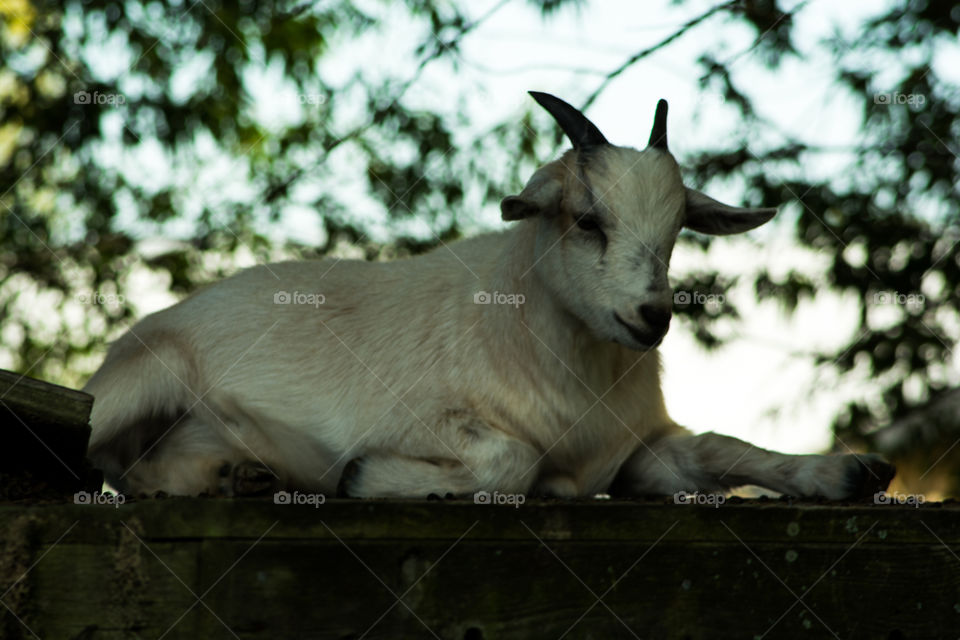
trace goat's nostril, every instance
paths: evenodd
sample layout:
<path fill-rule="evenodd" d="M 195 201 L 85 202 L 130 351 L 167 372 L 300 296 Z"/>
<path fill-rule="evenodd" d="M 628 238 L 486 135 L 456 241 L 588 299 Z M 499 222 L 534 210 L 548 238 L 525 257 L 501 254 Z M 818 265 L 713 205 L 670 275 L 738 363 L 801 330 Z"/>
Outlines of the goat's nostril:
<path fill-rule="evenodd" d="M 639 305 L 638 312 L 641 318 L 649 325 L 651 329 L 659 331 L 666 331 L 671 318 L 671 309 L 647 304 Z"/>

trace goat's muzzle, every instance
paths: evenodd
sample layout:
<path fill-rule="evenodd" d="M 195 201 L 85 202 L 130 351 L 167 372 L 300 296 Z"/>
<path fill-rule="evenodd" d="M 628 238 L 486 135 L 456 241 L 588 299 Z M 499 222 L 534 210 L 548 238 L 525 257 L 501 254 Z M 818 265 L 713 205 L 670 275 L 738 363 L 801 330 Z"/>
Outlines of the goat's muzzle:
<path fill-rule="evenodd" d="M 629 323 L 622 319 L 618 313 L 614 312 L 614 316 L 617 322 L 625 328 L 633 339 L 645 348 L 653 348 L 659 345 L 668 329 L 671 316 L 670 311 L 649 305 L 641 305 L 638 309 L 638 315 L 648 327 L 645 328 Z"/>

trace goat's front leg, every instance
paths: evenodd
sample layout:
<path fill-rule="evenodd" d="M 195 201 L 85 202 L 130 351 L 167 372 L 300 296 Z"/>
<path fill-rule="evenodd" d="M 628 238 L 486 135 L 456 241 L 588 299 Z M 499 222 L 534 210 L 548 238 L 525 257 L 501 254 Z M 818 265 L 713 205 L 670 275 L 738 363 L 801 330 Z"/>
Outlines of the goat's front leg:
<path fill-rule="evenodd" d="M 479 491 L 499 491 L 503 493 L 527 493 L 538 478 L 541 454 L 533 445 L 491 427 L 476 419 L 467 419 L 458 424 L 447 424 L 419 440 L 419 445 L 403 449 L 370 451 L 350 461 L 344 469 L 338 487 L 338 496 L 345 497 L 425 497 L 431 494 L 469 495 Z"/>
<path fill-rule="evenodd" d="M 761 486 L 782 493 L 800 497 L 815 496 L 837 499 L 865 497 L 886 489 L 895 474 L 895 468 L 875 454 L 821 455 L 789 455 L 761 449 L 739 439 L 714 433 L 699 435 L 671 435 L 638 450 L 625 463 L 611 489 L 612 493 L 631 495 L 672 494 L 681 491 L 715 492 L 749 484 Z"/>

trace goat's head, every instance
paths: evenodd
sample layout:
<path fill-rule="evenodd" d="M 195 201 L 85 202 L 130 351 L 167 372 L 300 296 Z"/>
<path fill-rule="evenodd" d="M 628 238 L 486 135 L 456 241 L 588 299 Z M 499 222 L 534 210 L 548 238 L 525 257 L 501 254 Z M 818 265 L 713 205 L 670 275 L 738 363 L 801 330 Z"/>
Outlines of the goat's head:
<path fill-rule="evenodd" d="M 530 95 L 554 117 L 573 144 L 573 150 L 535 172 L 521 193 L 504 199 L 500 205 L 504 220 L 528 219 L 527 224 L 536 224 L 535 272 L 561 303 L 600 339 L 615 341 L 637 350 L 655 347 L 666 333 L 671 316 L 672 293 L 666 274 L 677 235 L 683 226 L 703 233 L 724 235 L 747 231 L 771 220 L 777 209 L 746 209 L 725 205 L 683 185 L 678 164 L 667 148 L 666 124 L 667 102 L 659 100 L 648 146 L 643 151 L 609 144 L 596 126 L 574 107 L 551 95 L 532 91 Z"/>

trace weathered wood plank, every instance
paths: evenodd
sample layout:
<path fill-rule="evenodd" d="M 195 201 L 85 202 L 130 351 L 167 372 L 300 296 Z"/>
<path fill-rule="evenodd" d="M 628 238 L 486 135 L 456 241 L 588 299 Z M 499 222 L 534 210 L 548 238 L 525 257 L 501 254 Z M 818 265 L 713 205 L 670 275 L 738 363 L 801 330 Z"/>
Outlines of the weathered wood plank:
<path fill-rule="evenodd" d="M 37 380 L 7 371 L 0 370 L 0 495 L 9 499 L 42 495 L 46 496 L 59 495 L 97 484 L 97 479 L 85 459 L 86 451 L 91 431 L 88 422 L 94 398 L 88 394 Z"/>
<path fill-rule="evenodd" d="M 161 500 L 128 500 L 119 507 L 63 504 L 55 508 L 39 507 L 44 515 L 37 537 L 44 542 L 53 542 L 70 523 L 94 521 L 103 526 L 117 526 L 133 517 L 144 523 L 146 535 L 153 539 L 257 538 L 271 527 L 270 538 L 292 540 L 336 539 L 329 528 L 334 526 L 338 537 L 360 540 L 425 539 L 455 540 L 473 523 L 470 538 L 490 540 L 530 540 L 532 531 L 545 540 L 656 541 L 669 526 L 671 539 L 683 542 L 701 541 L 705 531 L 724 532 L 727 525 L 748 542 L 781 542 L 800 538 L 806 543 L 856 541 L 862 533 L 870 531 L 860 544 L 874 545 L 929 543 L 932 529 L 948 544 L 960 546 L 960 503 L 934 503 L 917 508 L 875 505 L 844 505 L 752 501 L 715 508 L 666 504 L 659 501 L 529 501 L 520 509 L 473 504 L 468 500 L 438 501 L 412 500 L 328 500 L 320 508 L 274 504 L 271 499 L 169 498 Z M 99 530 L 83 528 L 72 534 L 76 538 L 95 542 Z M 0 520 L 20 512 L 27 507 L 0 504 Z"/>
<path fill-rule="evenodd" d="M 448 501 L 329 501 L 318 509 L 275 504 L 265 500 L 171 499 L 127 503 L 118 508 L 75 505 L 0 505 L 0 526 L 4 547 L 0 578 L 6 586 L 33 565 L 4 601 L 41 638 L 280 638 L 394 638 L 435 637 L 461 640 L 556 637 L 581 638 L 814 638 L 956 638 L 960 623 L 960 508 L 954 505 L 917 508 L 746 503 L 717 509 L 638 502 L 529 502 L 519 509 Z M 4 638 L 33 637 L 10 613 L 0 609 Z"/>
<path fill-rule="evenodd" d="M 5 370 L 0 371 L 0 405 L 14 412 L 27 422 L 33 421 L 53 423 L 67 427 L 83 427 L 87 426 L 94 399 L 90 394 L 35 379 Z"/>

